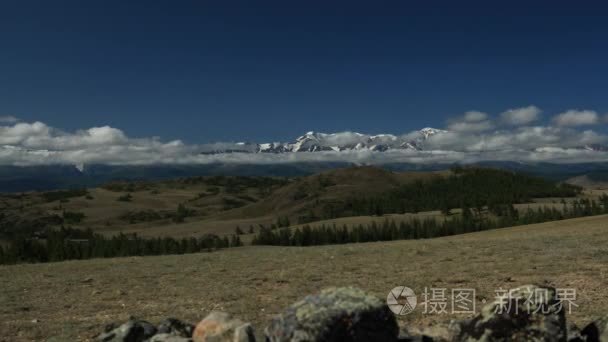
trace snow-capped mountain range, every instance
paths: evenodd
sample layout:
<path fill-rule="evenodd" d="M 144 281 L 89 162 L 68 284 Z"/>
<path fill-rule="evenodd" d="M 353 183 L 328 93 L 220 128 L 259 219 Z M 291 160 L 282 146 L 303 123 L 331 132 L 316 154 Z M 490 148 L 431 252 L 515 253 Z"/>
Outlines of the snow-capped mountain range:
<path fill-rule="evenodd" d="M 385 134 L 371 135 L 353 132 L 329 133 L 309 132 L 299 137 L 292 142 L 285 143 L 277 142 L 257 144 L 258 143 L 241 142 L 222 148 L 216 148 L 201 152 L 205 154 L 234 153 L 236 152 L 247 153 L 282 153 L 305 152 L 336 151 L 335 152 L 355 150 L 385 151 L 394 149 L 407 150 L 422 150 L 426 139 L 436 134 L 448 132 L 443 130 L 432 128 L 425 128 L 415 133 L 402 136 L 398 136 L 390 134 Z"/>
<path fill-rule="evenodd" d="M 328 133 L 308 132 L 291 142 L 252 143 L 254 142 L 222 143 L 205 145 L 201 150 L 201 154 L 250 153 L 271 153 L 276 154 L 302 152 L 315 152 L 370 151 L 383 152 L 391 150 L 401 150 L 424 151 L 426 142 L 429 138 L 438 134 L 447 133 L 449 131 L 428 127 L 405 135 L 382 134 L 372 135 L 353 132 Z M 608 151 L 608 146 L 599 144 L 587 144 L 574 147 L 577 149 L 591 151 Z"/>

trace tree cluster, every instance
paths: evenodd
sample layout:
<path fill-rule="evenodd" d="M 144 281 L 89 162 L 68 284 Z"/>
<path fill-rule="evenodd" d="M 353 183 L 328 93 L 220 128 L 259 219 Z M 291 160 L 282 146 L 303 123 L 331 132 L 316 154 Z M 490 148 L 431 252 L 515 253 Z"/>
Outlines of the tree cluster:
<path fill-rule="evenodd" d="M 242 246 L 242 242 L 238 236 L 234 235 L 230 238 L 226 236 L 221 238 L 216 235 L 210 234 L 197 238 L 189 238 L 175 239 L 170 237 L 158 238 L 143 238 L 133 234 L 121 234 L 111 237 L 106 237 L 88 230 L 81 230 L 69 228 L 63 228 L 56 230 L 50 230 L 39 236 L 33 237 L 22 234 L 11 236 L 5 245 L 0 247 L 0 263 L 41 262 L 61 261 L 75 259 L 106 258 L 115 257 L 195 253 L 223 248 Z"/>
<path fill-rule="evenodd" d="M 480 231 L 499 228 L 602 214 L 608 214 L 608 196 L 603 195 L 599 202 L 587 199 L 574 200 L 570 203 L 563 201 L 561 209 L 545 206 L 535 209 L 529 208 L 520 212 L 514 208 L 512 204 L 493 207 L 491 212 L 486 209 L 478 211 L 465 206 L 460 209 L 460 214 L 442 219 L 434 218 L 421 219 L 415 218 L 408 221 L 403 221 L 398 224 L 393 220 L 384 220 L 382 224 L 374 223 L 349 227 L 345 225 L 340 228 L 335 225 L 323 225 L 312 227 L 308 225 L 295 229 L 284 228 L 278 229 L 270 229 L 262 227 L 253 240 L 251 244 L 262 245 L 303 246 L 365 242 L 432 238 Z"/>
<path fill-rule="evenodd" d="M 454 168 L 451 175 L 447 177 L 436 176 L 425 180 L 418 180 L 401 186 L 397 189 L 380 195 L 369 197 L 364 195 L 347 199 L 342 202 L 326 203 L 321 210 L 322 218 L 326 219 L 340 217 L 370 215 L 380 216 L 387 213 L 399 213 L 441 210 L 444 214 L 449 215 L 452 208 L 468 207 L 473 208 L 493 207 L 528 202 L 534 198 L 551 197 L 573 197 L 580 193 L 581 188 L 567 184 L 560 184 L 540 178 L 518 173 L 495 169 L 481 168 Z"/>

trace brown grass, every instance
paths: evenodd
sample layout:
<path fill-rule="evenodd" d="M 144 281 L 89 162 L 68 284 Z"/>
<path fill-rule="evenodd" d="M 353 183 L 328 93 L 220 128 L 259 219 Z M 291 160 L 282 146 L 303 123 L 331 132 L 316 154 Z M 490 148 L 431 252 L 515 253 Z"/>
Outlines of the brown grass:
<path fill-rule="evenodd" d="M 212 310 L 224 310 L 254 323 L 259 334 L 273 315 L 303 296 L 329 286 L 357 286 L 384 298 L 394 286 L 407 285 L 420 294 L 425 287 L 476 288 L 479 307 L 483 298 L 493 299 L 495 289 L 534 283 L 576 288 L 579 298 L 576 302 L 579 306 L 570 316 L 577 323 L 585 322 L 608 312 L 608 298 L 605 294 L 608 280 L 608 216 L 598 216 L 426 240 L 357 244 L 300 248 L 294 247 L 245 247 L 209 253 L 175 256 L 123 258 L 0 267 L 0 336 L 7 341 L 45 340 L 53 336 L 55 341 L 87 340 L 101 330 L 106 323 L 126 320 L 131 314 L 156 322 L 170 315 L 196 322 Z M 423 315 L 418 308 L 413 314 L 399 318 L 401 324 L 415 325 L 450 320 L 450 315 Z"/>

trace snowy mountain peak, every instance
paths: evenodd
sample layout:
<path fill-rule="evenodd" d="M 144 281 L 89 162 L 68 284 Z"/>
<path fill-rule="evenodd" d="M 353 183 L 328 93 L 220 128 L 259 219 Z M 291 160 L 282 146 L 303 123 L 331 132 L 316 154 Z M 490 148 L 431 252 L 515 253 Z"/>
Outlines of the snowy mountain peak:
<path fill-rule="evenodd" d="M 427 137 L 440 133 L 447 133 L 447 131 L 433 128 L 429 127 L 427 127 L 422 129 L 419 131 L 425 138 L 429 138 Z"/>
<path fill-rule="evenodd" d="M 311 131 L 307 132 L 290 143 L 283 143 L 277 142 L 256 144 L 248 143 L 237 143 L 235 147 L 221 151 L 216 150 L 202 153 L 232 153 L 237 152 L 260 153 L 282 153 L 305 152 L 320 152 L 327 151 L 338 152 L 354 150 L 360 151 L 365 150 L 377 152 L 384 152 L 392 150 L 420 150 L 424 149 L 424 144 L 427 139 L 434 135 L 447 132 L 443 130 L 428 127 L 413 133 L 414 139 L 411 134 L 398 136 L 391 134 L 381 134 L 371 135 L 354 132 L 323 133 Z"/>

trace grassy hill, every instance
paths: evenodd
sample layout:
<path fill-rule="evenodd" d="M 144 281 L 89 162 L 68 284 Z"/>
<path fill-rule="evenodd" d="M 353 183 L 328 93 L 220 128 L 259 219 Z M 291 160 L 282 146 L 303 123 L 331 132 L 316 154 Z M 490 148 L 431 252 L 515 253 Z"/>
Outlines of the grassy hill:
<path fill-rule="evenodd" d="M 590 189 L 608 189 L 608 177 L 606 177 L 606 174 L 586 174 L 567 179 L 566 182 L 573 185 L 579 186 L 583 188 Z"/>
<path fill-rule="evenodd" d="M 247 233 L 252 226 L 256 231 L 259 225 L 269 226 L 281 218 L 287 218 L 292 225 L 349 216 L 363 217 L 368 223 L 372 218 L 369 214 L 377 214 L 366 208 L 375 201 L 395 210 L 383 212 L 387 214 L 404 214 L 393 204 L 402 199 L 407 208 L 420 197 L 426 198 L 426 204 L 420 208 L 420 216 L 425 217 L 440 207 L 433 199 L 446 197 L 451 193 L 431 193 L 446 188 L 458 193 L 457 186 L 467 189 L 476 189 L 482 186 L 464 183 L 459 185 L 447 180 L 457 177 L 450 171 L 422 172 L 393 172 L 373 167 L 354 167 L 323 172 L 312 176 L 292 178 L 252 177 L 195 177 L 161 181 L 127 181 L 110 183 L 98 188 L 0 195 L 0 231 L 33 230 L 66 225 L 78 228 L 90 228 L 94 231 L 107 235 L 114 235 L 120 232 L 135 233 L 145 237 L 169 236 L 178 238 L 209 233 L 220 235 L 233 234 L 237 226 Z M 346 207 L 354 204 L 364 207 L 358 213 Z M 457 209 L 461 201 L 455 198 L 450 204 Z M 515 184 L 532 179 L 522 175 L 522 180 L 516 180 Z M 491 171 L 504 176 L 510 173 L 503 171 Z M 541 182 L 544 187 L 554 187 L 551 183 Z M 539 201 L 530 197 L 529 202 Z M 429 188 L 425 184 L 435 184 Z M 412 193 L 411 189 L 422 193 Z M 483 188 L 490 188 L 483 183 Z"/>
<path fill-rule="evenodd" d="M 373 167 L 360 167 L 333 170 L 310 176 L 290 179 L 263 177 L 195 177 L 164 181 L 148 182 L 114 182 L 98 188 L 92 188 L 85 191 L 57 191 L 42 193 L 6 194 L 0 196 L 0 206 L 5 216 L 0 218 L 0 225 L 39 227 L 47 223 L 51 226 L 57 226 L 58 218 L 65 212 L 83 214 L 82 220 L 70 224 L 75 227 L 90 228 L 98 232 L 111 235 L 121 232 L 131 233 L 135 232 L 143 236 L 165 236 L 182 237 L 207 233 L 220 234 L 233 234 L 237 225 L 246 230 L 251 225 L 256 227 L 261 224 L 269 226 L 280 217 L 289 217 L 292 222 L 297 222 L 299 216 L 312 211 L 320 215 L 320 208 L 327 203 L 332 203 L 362 194 L 375 195 L 394 190 L 399 186 L 417 180 L 443 176 L 450 172 L 408 172 L 396 173 Z M 179 203 L 189 209 L 190 213 L 178 222 L 173 219 Z"/>
<path fill-rule="evenodd" d="M 310 247 L 267 247 L 262 246 L 233 248 L 210 253 L 152 257 L 137 257 L 8 266 L 0 266 L 0 330 L 8 341 L 40 340 L 55 337 L 57 341 L 90 339 L 106 323 L 125 320 L 132 314 L 155 321 L 173 315 L 196 323 L 211 310 L 224 310 L 253 323 L 259 329 L 265 326 L 273 315 L 303 296 L 329 286 L 357 286 L 384 298 L 393 287 L 402 285 L 411 287 L 419 295 L 425 287 L 458 288 L 474 288 L 477 292 L 477 305 L 494 298 L 494 291 L 529 283 L 537 283 L 578 290 L 577 307 L 570 316 L 574 322 L 586 322 L 608 312 L 608 300 L 604 294 L 608 281 L 605 264 L 608 260 L 608 215 L 508 228 L 436 239 Z M 451 315 L 423 315 L 419 307 L 413 314 L 399 317 L 400 323 L 409 326 L 450 320 Z"/>

